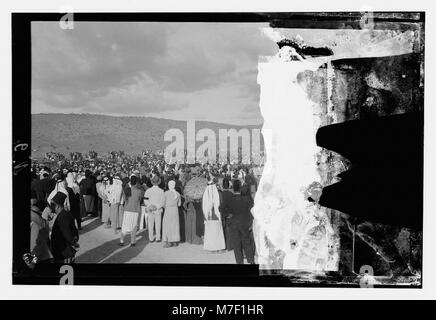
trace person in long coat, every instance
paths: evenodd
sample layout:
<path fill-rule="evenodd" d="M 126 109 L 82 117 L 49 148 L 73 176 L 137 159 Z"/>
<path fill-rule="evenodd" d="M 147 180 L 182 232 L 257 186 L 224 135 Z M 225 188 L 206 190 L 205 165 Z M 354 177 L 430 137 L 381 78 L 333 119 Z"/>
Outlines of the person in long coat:
<path fill-rule="evenodd" d="M 42 218 L 42 212 L 45 207 L 45 200 L 40 200 L 32 199 L 31 212 L 30 244 L 30 252 L 37 257 L 38 263 L 45 262 L 49 262 L 52 260 L 53 256 L 50 249 L 50 230 L 48 221 Z"/>
<path fill-rule="evenodd" d="M 121 229 L 122 223 L 122 212 L 121 207 L 124 201 L 123 196 L 122 182 L 119 176 L 114 176 L 113 183 L 110 192 L 110 214 L 111 226 L 113 230 L 117 233 Z"/>
<path fill-rule="evenodd" d="M 96 193 L 97 205 L 94 207 L 96 212 L 97 212 L 97 215 L 100 219 L 101 221 L 102 215 L 102 197 L 100 196 L 100 192 L 99 192 L 103 184 L 102 181 L 102 176 L 100 175 L 99 174 L 96 178 L 96 183 L 95 187 L 96 189 Z"/>
<path fill-rule="evenodd" d="M 185 199 L 181 196 L 181 204 L 178 209 L 179 211 L 180 232 L 180 242 L 186 242 L 185 225 L 185 214 L 184 203 Z M 179 178 L 179 174 L 175 174 L 175 190 L 181 195 L 183 194 L 183 185 Z"/>
<path fill-rule="evenodd" d="M 111 186 L 109 183 L 109 178 L 105 177 L 102 184 L 99 189 L 99 197 L 101 197 L 102 201 L 102 216 L 101 220 L 103 224 L 104 222 L 106 228 L 110 228 L 111 227 L 110 216 L 110 192 Z"/>
<path fill-rule="evenodd" d="M 54 257 L 55 262 L 65 264 L 74 262 L 74 258 L 78 247 L 78 240 L 79 236 L 77 228 L 75 226 L 74 219 L 70 212 L 66 211 L 64 208 L 64 204 L 66 197 L 65 193 L 59 192 L 51 199 L 51 204 L 56 214 L 56 218 L 53 225 L 51 236 L 52 253 Z"/>
<path fill-rule="evenodd" d="M 91 171 L 87 170 L 85 172 L 85 178 L 80 181 L 80 185 L 84 187 L 83 188 L 82 191 L 83 195 L 85 210 L 87 215 L 94 215 L 94 208 L 96 203 L 95 202 L 96 188 L 94 179 L 93 179 Z"/>
<path fill-rule="evenodd" d="M 191 244 L 202 244 L 202 240 L 201 238 L 197 236 L 196 231 L 197 226 L 196 223 L 196 213 L 194 205 L 194 201 L 189 198 L 186 195 L 183 204 L 185 220 L 185 241 Z"/>
<path fill-rule="evenodd" d="M 249 201 L 249 205 L 250 211 L 254 204 L 254 200 L 252 196 L 253 192 L 253 185 L 251 185 L 244 188 L 243 186 L 241 189 L 241 196 L 246 197 Z M 252 251 L 255 255 L 256 251 L 256 249 L 253 231 L 253 226 L 249 228 L 250 238 L 250 244 L 252 247 Z M 253 222 L 254 224 L 254 219 L 251 219 Z"/>
<path fill-rule="evenodd" d="M 204 249 L 210 251 L 218 252 L 225 249 L 226 245 L 225 244 L 223 228 L 221 220 L 221 214 L 219 210 L 220 203 L 220 199 L 218 191 L 215 183 L 216 183 L 215 179 L 211 179 L 208 184 L 203 196 L 202 203 L 202 207 L 204 215 L 205 223 L 204 245 Z"/>
<path fill-rule="evenodd" d="M 235 257 L 236 263 L 239 264 L 244 264 L 244 252 L 248 263 L 254 264 L 254 250 L 251 239 L 250 232 L 252 225 L 253 218 L 250 211 L 252 207 L 252 200 L 247 196 L 241 196 L 241 183 L 237 178 L 233 183 L 233 196 L 228 201 L 223 203 L 220 208 L 225 214 L 229 222 L 230 237 Z"/>
<path fill-rule="evenodd" d="M 223 224 L 223 228 L 226 245 L 226 250 L 230 251 L 231 249 L 232 251 L 232 245 L 230 237 L 230 233 L 228 215 L 222 208 L 223 206 L 229 202 L 233 195 L 232 191 L 230 191 L 230 182 L 229 180 L 226 176 L 222 181 L 222 189 L 220 192 L 220 204 L 221 220 Z"/>
<path fill-rule="evenodd" d="M 80 192 L 80 214 L 81 218 L 82 218 L 86 217 L 87 213 L 86 210 L 84 197 L 85 191 L 85 187 L 84 185 L 80 183 L 84 178 L 84 175 L 80 174 L 77 180 L 78 184 L 79 182 Z"/>
<path fill-rule="evenodd" d="M 199 238 L 203 239 L 204 235 L 204 218 L 202 206 L 202 201 L 200 198 L 199 200 L 193 199 L 192 203 L 194 207 L 196 216 L 195 220 L 196 226 L 196 234 Z M 191 179 L 195 177 L 198 177 L 200 173 L 200 169 L 197 167 L 193 167 L 191 170 Z"/>
<path fill-rule="evenodd" d="M 141 209 L 141 212 L 139 216 L 138 229 L 139 231 L 148 229 L 148 215 L 144 201 L 144 197 L 141 201 L 140 205 Z M 146 176 L 142 176 L 139 180 L 138 186 L 143 190 L 145 197 L 145 193 L 148 188 L 147 182 L 147 178 Z"/>
<path fill-rule="evenodd" d="M 203 239 L 204 235 L 204 217 L 203 213 L 201 200 L 195 200 L 193 203 L 196 215 L 196 235 L 202 239 Z"/>
<path fill-rule="evenodd" d="M 172 246 L 177 246 L 180 239 L 180 231 L 179 212 L 178 208 L 181 204 L 181 196 L 175 189 L 176 184 L 174 180 L 170 180 L 168 183 L 168 189 L 165 193 L 165 210 L 163 219 L 162 232 L 162 239 L 164 243 L 164 249 Z"/>
<path fill-rule="evenodd" d="M 70 204 L 70 212 L 74 218 L 75 218 L 78 230 L 81 230 L 81 225 L 82 219 L 80 211 L 80 189 L 78 185 L 74 180 L 74 177 L 72 172 L 71 172 L 67 174 L 66 183 L 67 186 L 66 189 L 68 193 L 68 196 Z"/>

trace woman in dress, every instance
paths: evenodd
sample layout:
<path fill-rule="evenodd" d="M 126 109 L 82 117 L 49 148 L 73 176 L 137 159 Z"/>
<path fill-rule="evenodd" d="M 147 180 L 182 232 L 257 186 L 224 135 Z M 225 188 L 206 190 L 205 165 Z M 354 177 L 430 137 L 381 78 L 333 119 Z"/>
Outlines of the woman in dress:
<path fill-rule="evenodd" d="M 174 180 L 170 180 L 168 183 L 168 189 L 165 193 L 165 208 L 163 220 L 162 233 L 162 238 L 164 243 L 163 247 L 166 248 L 174 246 L 178 246 L 178 242 L 180 241 L 180 230 L 179 213 L 178 208 L 181 204 L 181 198 L 179 193 L 175 189 L 175 185 L 176 185 Z"/>

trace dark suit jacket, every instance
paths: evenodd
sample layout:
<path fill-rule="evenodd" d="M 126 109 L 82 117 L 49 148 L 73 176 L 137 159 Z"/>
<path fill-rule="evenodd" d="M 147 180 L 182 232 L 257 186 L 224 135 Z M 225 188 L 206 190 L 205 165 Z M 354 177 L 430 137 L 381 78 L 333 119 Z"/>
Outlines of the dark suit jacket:
<path fill-rule="evenodd" d="M 80 196 L 79 194 L 75 194 L 73 190 L 69 187 L 66 188 L 66 189 L 68 193 L 70 205 L 70 213 L 75 217 L 80 215 Z"/>
<path fill-rule="evenodd" d="M 96 185 L 92 178 L 86 178 L 82 180 L 79 185 L 83 195 L 91 195 L 95 196 L 96 194 Z"/>
<path fill-rule="evenodd" d="M 224 213 L 227 218 L 230 213 L 232 217 L 227 219 L 230 225 L 235 224 L 240 224 L 248 227 L 251 226 L 253 218 L 250 210 L 251 210 L 253 204 L 250 198 L 246 196 L 242 196 L 239 194 L 233 194 L 228 191 L 229 195 L 226 195 L 224 200 L 224 191 L 223 194 L 223 203 L 220 207 L 220 210 Z"/>
<path fill-rule="evenodd" d="M 52 253 L 56 261 L 68 258 L 74 257 L 76 250 L 72 247 L 78 242 L 78 231 L 75 225 L 73 216 L 69 212 L 62 210 L 57 216 L 55 221 L 53 225 L 51 238 L 52 248 Z"/>
<path fill-rule="evenodd" d="M 227 218 L 229 214 L 228 210 L 229 210 L 227 206 L 228 206 L 229 203 L 231 198 L 233 197 L 233 193 L 231 191 L 227 190 L 222 190 L 224 191 L 220 191 L 220 205 L 219 209 L 222 214 L 223 221 L 225 221 Z"/>
<path fill-rule="evenodd" d="M 35 198 L 39 201 L 46 201 L 47 198 L 54 188 L 56 183 L 53 179 L 45 178 L 44 179 L 38 180 L 34 180 L 31 185 L 31 198 Z"/>

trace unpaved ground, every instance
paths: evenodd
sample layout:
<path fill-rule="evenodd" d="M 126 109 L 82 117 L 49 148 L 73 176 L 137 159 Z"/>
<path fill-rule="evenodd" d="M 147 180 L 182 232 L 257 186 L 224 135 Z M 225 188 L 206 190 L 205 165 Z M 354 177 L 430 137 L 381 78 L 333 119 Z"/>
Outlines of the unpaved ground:
<path fill-rule="evenodd" d="M 182 243 L 177 247 L 167 248 L 163 248 L 161 243 L 149 243 L 147 231 L 139 232 L 137 236 L 137 243 L 135 247 L 129 247 L 130 236 L 126 236 L 124 248 L 119 246 L 119 234 L 115 234 L 112 229 L 106 229 L 97 217 L 83 221 L 79 240 L 80 250 L 77 254 L 76 259 L 76 263 L 203 263 L 232 264 L 236 262 L 232 251 L 218 254 L 209 252 L 204 250 L 202 245 L 193 245 L 186 243 Z"/>

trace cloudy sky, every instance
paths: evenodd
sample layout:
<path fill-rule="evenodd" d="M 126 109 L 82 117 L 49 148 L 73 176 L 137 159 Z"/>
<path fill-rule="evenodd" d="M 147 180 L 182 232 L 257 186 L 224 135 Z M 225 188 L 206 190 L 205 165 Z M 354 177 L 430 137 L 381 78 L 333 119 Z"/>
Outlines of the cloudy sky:
<path fill-rule="evenodd" d="M 57 22 L 32 22 L 32 113 L 93 113 L 113 115 L 148 116 L 181 120 L 192 119 L 238 124 L 259 124 L 262 120 L 259 109 L 259 88 L 257 84 L 257 65 L 259 56 L 272 55 L 277 52 L 277 46 L 260 31 L 267 24 L 197 23 L 155 23 L 75 22 L 73 30 L 62 30 Z"/>

